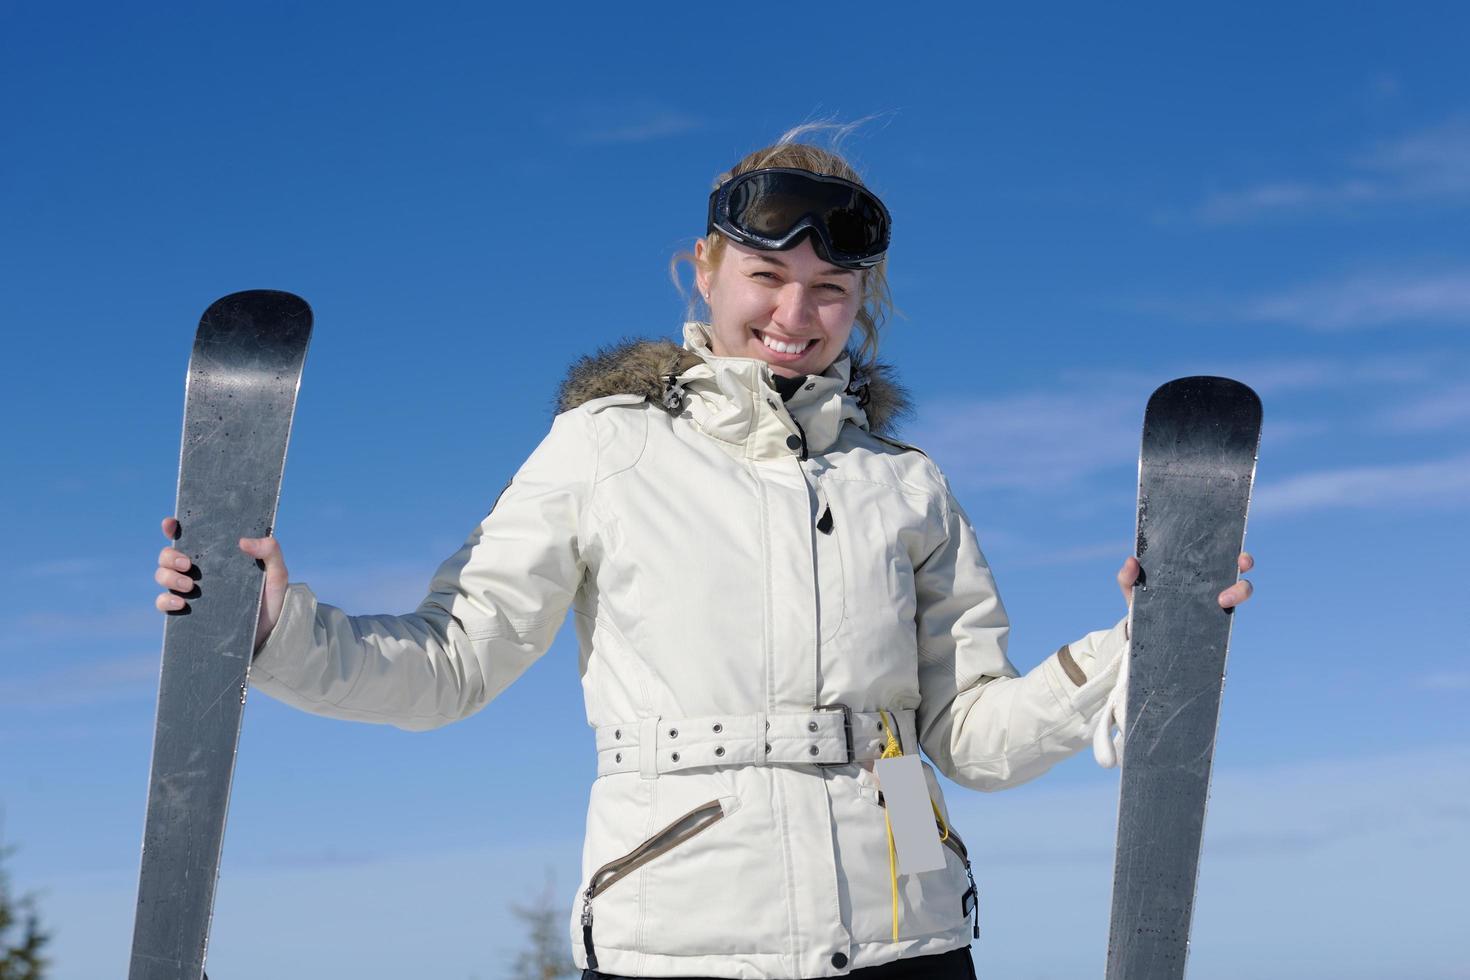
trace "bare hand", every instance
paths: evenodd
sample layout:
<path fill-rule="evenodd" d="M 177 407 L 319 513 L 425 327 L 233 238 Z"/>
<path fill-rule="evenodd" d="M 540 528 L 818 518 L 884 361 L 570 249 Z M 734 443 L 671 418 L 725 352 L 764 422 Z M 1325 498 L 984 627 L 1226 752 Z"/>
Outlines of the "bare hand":
<path fill-rule="evenodd" d="M 265 565 L 265 584 L 254 644 L 257 650 L 269 635 L 279 618 L 289 578 L 280 545 L 274 537 L 259 538 L 240 538 L 239 549 Z M 171 546 L 166 546 L 160 553 L 154 578 L 157 583 L 170 591 L 161 594 L 155 598 L 155 607 L 167 614 L 187 609 L 188 599 L 197 598 L 201 593 L 197 584 L 198 572 L 186 554 Z M 179 536 L 179 524 L 175 517 L 165 517 L 161 523 L 162 531 L 171 542 Z"/>
<path fill-rule="evenodd" d="M 1247 580 L 1243 579 L 1219 593 L 1218 602 L 1222 608 L 1230 609 L 1248 600 L 1253 595 L 1253 585 Z M 1117 573 L 1117 581 L 1126 601 L 1131 602 L 1132 589 L 1140 574 L 1141 567 L 1136 557 L 1129 557 Z M 1253 569 L 1254 561 L 1249 553 L 1242 552 L 1238 558 L 1238 569 L 1242 574 Z"/>

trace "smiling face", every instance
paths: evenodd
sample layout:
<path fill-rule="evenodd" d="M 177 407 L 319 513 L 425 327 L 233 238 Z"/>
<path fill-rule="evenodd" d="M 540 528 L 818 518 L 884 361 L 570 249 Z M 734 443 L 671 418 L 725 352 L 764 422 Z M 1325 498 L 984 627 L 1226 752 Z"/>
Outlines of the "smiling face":
<path fill-rule="evenodd" d="M 808 235 L 795 247 L 780 251 L 762 251 L 726 240 L 718 264 L 712 266 L 706 240 L 696 241 L 696 283 L 711 309 L 711 348 L 717 356 L 755 358 L 768 363 L 775 374 L 791 377 L 824 372 L 844 351 L 862 300 L 861 273 L 832 265 L 815 253 Z"/>

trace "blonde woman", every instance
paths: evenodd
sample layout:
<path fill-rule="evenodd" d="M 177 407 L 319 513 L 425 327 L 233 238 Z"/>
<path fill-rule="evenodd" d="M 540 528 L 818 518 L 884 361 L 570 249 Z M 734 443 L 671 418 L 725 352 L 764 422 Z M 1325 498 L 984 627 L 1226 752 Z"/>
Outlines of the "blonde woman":
<path fill-rule="evenodd" d="M 995 791 L 1030 779 L 1087 745 L 1113 690 L 1126 641 L 1124 622 L 1070 642 L 1022 676 L 1006 657 L 1007 618 L 970 523 L 931 459 L 888 435 L 908 404 L 889 370 L 872 359 L 888 298 L 884 275 L 889 213 L 837 153 L 787 140 L 752 154 L 718 179 L 692 260 L 708 321 L 686 324 L 682 343 L 644 341 L 601 350 L 572 366 L 551 430 L 460 550 L 439 568 L 421 605 L 411 615 L 354 617 L 318 601 L 306 584 L 290 584 L 279 543 L 272 538 L 241 540 L 241 548 L 266 564 L 266 581 L 251 681 L 269 695 L 316 714 L 424 730 L 469 716 L 507 687 L 546 650 L 570 609 L 579 633 L 583 691 L 597 759 L 572 934 L 574 956 L 585 977 L 970 978 L 976 910 L 971 866 L 995 844 L 952 826 L 930 764 L 964 787 Z M 910 871 L 891 828 L 899 806 L 921 808 L 938 868 Z M 167 546 L 159 556 L 157 608 L 175 613 L 192 587 L 187 557 Z M 1248 582 L 1221 593 L 1222 607 L 1248 599 Z M 1117 576 L 1126 597 L 1138 570 L 1131 558 Z M 882 786 L 874 769 L 918 779 Z"/>

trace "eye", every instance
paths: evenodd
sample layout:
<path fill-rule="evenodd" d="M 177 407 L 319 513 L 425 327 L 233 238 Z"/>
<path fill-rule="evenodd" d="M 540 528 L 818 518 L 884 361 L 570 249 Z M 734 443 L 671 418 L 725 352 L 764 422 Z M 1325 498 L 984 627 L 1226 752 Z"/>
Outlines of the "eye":
<path fill-rule="evenodd" d="M 820 283 L 819 287 L 830 291 L 835 295 L 847 295 L 848 291 L 847 288 L 836 283 Z"/>

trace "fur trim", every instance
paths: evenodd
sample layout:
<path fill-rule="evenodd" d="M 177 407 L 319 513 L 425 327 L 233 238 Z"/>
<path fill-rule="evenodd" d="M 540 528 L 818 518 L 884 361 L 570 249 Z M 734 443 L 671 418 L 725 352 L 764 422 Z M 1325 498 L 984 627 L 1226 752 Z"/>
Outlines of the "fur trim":
<path fill-rule="evenodd" d="M 892 435 L 904 421 L 911 417 L 914 411 L 911 398 L 906 388 L 896 380 L 896 371 L 890 364 L 877 360 L 855 365 L 849 389 L 859 393 L 859 403 L 868 417 L 869 431 L 876 435 Z M 865 386 L 867 395 L 862 394 Z"/>
<path fill-rule="evenodd" d="M 630 339 L 603 347 L 573 363 L 560 387 L 557 398 L 558 412 L 565 412 L 593 399 L 619 394 L 637 394 L 657 405 L 663 404 L 670 376 L 676 376 L 701 362 L 699 356 L 668 340 Z M 887 434 L 912 413 L 911 401 L 905 388 L 894 379 L 892 367 L 880 360 L 855 367 L 850 386 L 868 417 L 870 430 L 879 435 Z"/>
<path fill-rule="evenodd" d="M 572 363 L 558 393 L 558 412 L 564 412 L 591 400 L 617 394 L 635 394 L 661 405 L 669 376 L 678 374 L 701 362 L 697 355 L 668 340 L 629 339 L 602 347 Z"/>

